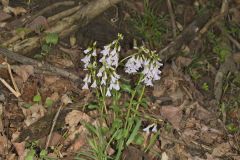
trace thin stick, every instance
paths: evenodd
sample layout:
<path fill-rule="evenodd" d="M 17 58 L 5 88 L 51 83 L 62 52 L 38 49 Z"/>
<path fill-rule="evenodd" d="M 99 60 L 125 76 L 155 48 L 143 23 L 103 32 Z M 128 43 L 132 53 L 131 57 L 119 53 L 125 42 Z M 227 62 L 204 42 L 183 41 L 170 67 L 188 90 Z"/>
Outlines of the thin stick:
<path fill-rule="evenodd" d="M 59 108 L 53 120 L 53 121 L 49 135 L 47 139 L 46 145 L 45 148 L 46 150 L 48 148 L 52 135 L 54 128 L 56 124 L 57 120 L 59 116 L 59 114 L 63 106 L 63 103 Z"/>
<path fill-rule="evenodd" d="M 175 20 L 175 16 L 173 10 L 171 2 L 171 0 L 167 0 L 167 5 L 171 20 L 173 31 L 172 29 L 173 33 L 173 34 L 174 39 L 177 35 L 177 29 Z"/>
<path fill-rule="evenodd" d="M 14 88 L 16 92 L 20 94 L 20 92 L 14 79 L 12 73 L 11 66 L 7 63 L 6 62 L 2 64 L 6 64 L 8 69 L 9 74 Z"/>
<path fill-rule="evenodd" d="M 2 82 L 4 86 L 8 88 L 17 98 L 21 95 L 20 93 L 15 91 L 5 80 L 0 77 L 0 81 Z"/>

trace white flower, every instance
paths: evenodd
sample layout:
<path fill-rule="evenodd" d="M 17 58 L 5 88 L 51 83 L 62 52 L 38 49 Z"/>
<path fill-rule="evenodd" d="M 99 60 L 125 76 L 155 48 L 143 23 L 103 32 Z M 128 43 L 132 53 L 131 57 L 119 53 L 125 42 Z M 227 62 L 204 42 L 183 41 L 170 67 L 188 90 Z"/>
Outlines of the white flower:
<path fill-rule="evenodd" d="M 139 71 L 138 70 L 142 67 L 143 62 L 142 58 L 137 57 L 136 59 L 135 56 L 133 56 L 129 59 L 128 59 L 127 63 L 125 65 L 125 72 L 131 74 L 131 73 L 135 73 Z"/>
<path fill-rule="evenodd" d="M 107 90 L 106 96 L 109 97 L 111 96 L 111 93 L 109 87 Z"/>
<path fill-rule="evenodd" d="M 92 53 L 92 56 L 97 56 L 97 53 L 95 48 Z"/>
<path fill-rule="evenodd" d="M 144 132 L 146 132 L 148 134 L 150 133 L 150 131 L 152 131 L 152 132 L 157 132 L 157 125 L 154 122 L 153 124 L 147 126 L 146 128 L 143 129 Z M 151 128 L 152 128 L 152 129 Z M 151 130 L 150 129 L 151 129 Z"/>
<path fill-rule="evenodd" d="M 84 89 L 88 90 L 89 88 L 88 87 L 88 83 L 86 81 L 84 85 L 82 88 L 84 91 Z"/>
<path fill-rule="evenodd" d="M 97 86 L 96 79 L 91 86 L 93 88 L 97 88 Z"/>
<path fill-rule="evenodd" d="M 105 73 L 104 71 L 104 76 L 103 76 L 101 81 L 101 85 L 106 85 L 107 75 L 106 71 Z"/>
<path fill-rule="evenodd" d="M 91 48 L 86 48 L 88 49 L 84 50 L 84 53 L 87 54 L 93 49 Z"/>
<path fill-rule="evenodd" d="M 152 127 L 152 132 L 155 132 L 156 134 L 157 130 L 157 125 L 154 125 L 153 129 Z"/>
<path fill-rule="evenodd" d="M 106 56 L 110 54 L 110 45 L 108 45 L 103 47 L 105 48 L 99 53 L 102 53 L 104 57 L 105 56 Z"/>
<path fill-rule="evenodd" d="M 80 60 L 84 63 L 84 68 L 86 69 L 87 68 L 89 64 L 91 59 L 91 55 L 86 55 L 85 57 Z"/>

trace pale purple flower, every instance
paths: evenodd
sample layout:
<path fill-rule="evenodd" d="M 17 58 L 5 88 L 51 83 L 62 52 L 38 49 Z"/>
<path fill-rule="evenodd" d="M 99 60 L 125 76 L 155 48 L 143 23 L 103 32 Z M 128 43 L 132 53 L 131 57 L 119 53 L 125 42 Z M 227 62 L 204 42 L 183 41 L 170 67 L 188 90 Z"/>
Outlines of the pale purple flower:
<path fill-rule="evenodd" d="M 127 63 L 125 65 L 125 72 L 130 74 L 138 72 L 138 71 L 142 66 L 143 62 L 142 58 L 137 57 L 136 59 L 135 56 L 133 56 L 129 59 L 128 59 Z"/>
<path fill-rule="evenodd" d="M 97 56 L 97 53 L 95 48 L 92 53 L 92 56 Z"/>
<path fill-rule="evenodd" d="M 84 50 L 84 53 L 87 54 L 92 50 L 92 48 L 88 48 Z"/>
<path fill-rule="evenodd" d="M 89 88 L 88 89 L 88 84 L 89 83 L 85 82 L 83 88 L 82 86 L 83 91 L 84 89 L 88 90 Z"/>
<path fill-rule="evenodd" d="M 107 97 L 110 97 L 111 95 L 110 89 L 108 87 L 106 94 Z"/>
<path fill-rule="evenodd" d="M 91 86 L 93 88 L 97 88 L 97 86 L 96 79 Z"/>
<path fill-rule="evenodd" d="M 85 69 L 89 66 L 91 59 L 91 55 L 86 55 L 85 57 L 80 60 L 84 63 L 84 67 Z"/>

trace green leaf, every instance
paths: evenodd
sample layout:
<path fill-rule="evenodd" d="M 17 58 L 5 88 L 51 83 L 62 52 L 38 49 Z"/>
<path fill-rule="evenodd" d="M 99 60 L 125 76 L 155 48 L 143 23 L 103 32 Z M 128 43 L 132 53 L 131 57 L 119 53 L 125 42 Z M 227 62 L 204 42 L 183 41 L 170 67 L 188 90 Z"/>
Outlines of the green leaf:
<path fill-rule="evenodd" d="M 142 120 L 138 119 L 136 125 L 133 130 L 130 136 L 129 137 L 129 138 L 126 143 L 127 146 L 134 141 L 135 138 L 138 133 L 138 131 L 141 125 L 141 121 Z"/>
<path fill-rule="evenodd" d="M 121 127 L 123 123 L 121 119 L 116 118 L 113 122 L 112 124 L 112 128 L 116 128 L 116 129 Z"/>
<path fill-rule="evenodd" d="M 23 159 L 28 160 L 34 160 L 35 152 L 35 150 L 31 149 L 27 154 L 25 158 Z"/>
<path fill-rule="evenodd" d="M 41 96 L 38 92 L 37 95 L 36 94 L 33 98 L 33 101 L 38 103 L 41 102 Z"/>
<path fill-rule="evenodd" d="M 53 100 L 51 98 L 47 97 L 45 101 L 45 106 L 48 107 L 52 107 L 53 103 Z"/>
<path fill-rule="evenodd" d="M 47 44 L 51 44 L 56 45 L 58 43 L 59 39 L 59 37 L 57 33 L 49 33 L 47 34 L 45 39 Z"/>
<path fill-rule="evenodd" d="M 134 140 L 134 143 L 138 145 L 142 145 L 144 143 L 144 139 L 143 135 L 139 134 L 137 134 Z"/>
<path fill-rule="evenodd" d="M 40 158 L 42 158 L 46 157 L 48 152 L 45 150 L 41 150 L 40 154 Z"/>
<path fill-rule="evenodd" d="M 122 90 L 126 92 L 131 93 L 132 91 L 131 86 L 128 84 L 122 84 L 121 87 Z"/>
<path fill-rule="evenodd" d="M 32 105 L 28 103 L 27 103 L 23 105 L 24 108 L 29 109 Z"/>
<path fill-rule="evenodd" d="M 88 109 L 96 109 L 100 107 L 96 104 L 90 104 L 86 107 L 88 107 Z"/>

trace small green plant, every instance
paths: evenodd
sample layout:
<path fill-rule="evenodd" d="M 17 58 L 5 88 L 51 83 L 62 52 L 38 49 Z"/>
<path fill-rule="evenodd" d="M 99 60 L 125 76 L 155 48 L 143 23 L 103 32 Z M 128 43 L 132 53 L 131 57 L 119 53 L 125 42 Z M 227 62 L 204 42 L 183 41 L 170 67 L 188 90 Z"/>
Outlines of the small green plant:
<path fill-rule="evenodd" d="M 167 32 L 167 28 L 165 24 L 166 20 L 166 17 L 164 16 L 157 16 L 154 12 L 149 5 L 149 0 L 144 0 L 144 14 L 139 16 L 138 14 L 133 20 L 133 24 L 136 29 L 137 33 L 142 37 L 153 45 L 158 44 L 162 42 L 162 35 Z"/>
<path fill-rule="evenodd" d="M 209 88 L 208 83 L 204 82 L 206 83 L 203 83 L 202 88 L 204 91 L 209 91 Z"/>
<path fill-rule="evenodd" d="M 59 40 L 59 37 L 57 33 L 47 33 L 45 37 L 44 38 L 43 45 L 42 43 L 41 49 L 41 53 L 36 55 L 35 54 L 35 58 L 39 58 L 39 59 L 43 58 L 43 57 L 48 55 L 51 50 L 53 46 L 57 44 Z"/>
<path fill-rule="evenodd" d="M 47 156 L 48 152 L 44 149 L 40 150 L 40 153 L 38 153 L 36 152 L 36 148 L 40 148 L 38 146 L 38 142 L 36 141 L 32 141 L 34 142 L 27 143 L 25 147 L 27 147 L 25 148 L 29 150 L 28 151 L 25 157 L 23 158 L 26 160 L 32 160 L 36 159 L 43 160 L 55 160 L 52 158 L 50 158 Z"/>
<path fill-rule="evenodd" d="M 213 46 L 213 53 L 217 54 L 217 55 L 220 60 L 220 62 L 224 62 L 226 58 L 226 57 L 230 55 L 231 51 L 230 47 L 226 44 L 227 43 L 223 41 L 222 38 L 218 37 L 212 32 L 208 32 L 208 39 Z"/>
<path fill-rule="evenodd" d="M 135 52 L 134 54 L 119 61 L 120 46 L 119 43 L 123 38 L 121 34 L 119 34 L 117 39 L 105 46 L 103 50 L 99 53 L 96 49 L 96 41 L 92 47 L 87 48 L 84 52 L 87 55 L 81 60 L 84 64 L 84 69 L 88 72 L 83 80 L 84 82 L 83 89 L 91 89 L 97 98 L 96 102 L 88 105 L 89 109 L 97 108 L 100 114 L 99 125 L 95 126 L 91 124 L 85 124 L 86 128 L 93 134 L 89 140 L 89 144 L 92 149 L 88 152 L 80 152 L 77 159 L 81 159 L 80 156 L 86 156 L 91 159 L 105 160 L 110 159 L 120 160 L 122 152 L 124 148 L 131 144 L 139 144 L 143 143 L 143 138 L 139 131 L 141 127 L 141 120 L 139 112 L 139 107 L 146 105 L 146 100 L 144 97 L 145 90 L 147 86 L 153 86 L 153 81 L 160 79 L 160 68 L 162 65 L 156 51 L 152 51 L 144 47 L 135 47 Z M 131 85 L 126 81 L 122 80 L 120 75 L 117 72 L 120 67 L 118 66 L 124 66 L 124 69 L 127 74 L 138 76 L 138 80 L 135 85 Z M 112 122 L 108 125 L 106 125 L 106 117 L 111 112 L 114 114 Z M 107 154 L 107 150 L 113 146 L 117 153 L 111 157 Z M 123 103 L 123 106 L 120 102 L 123 94 L 127 94 L 130 98 Z M 111 99 L 111 104 L 105 104 L 108 99 Z M 127 112 L 123 112 L 124 106 L 126 111 Z"/>

